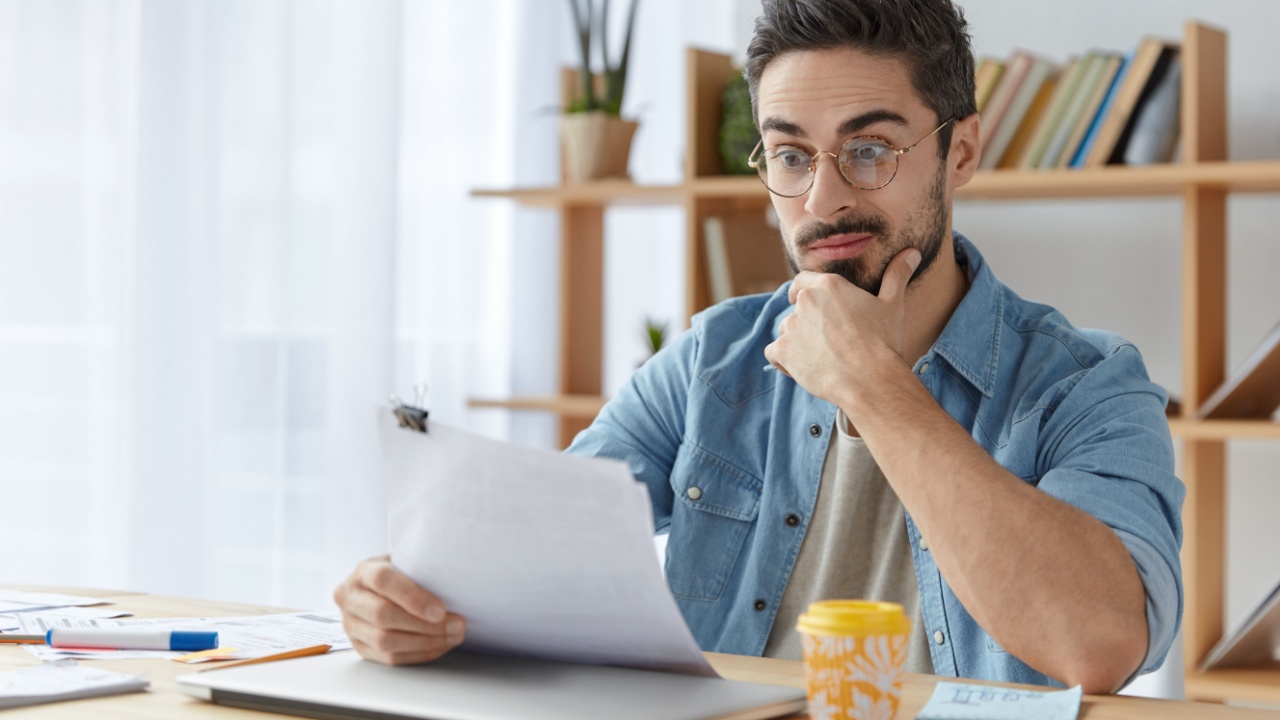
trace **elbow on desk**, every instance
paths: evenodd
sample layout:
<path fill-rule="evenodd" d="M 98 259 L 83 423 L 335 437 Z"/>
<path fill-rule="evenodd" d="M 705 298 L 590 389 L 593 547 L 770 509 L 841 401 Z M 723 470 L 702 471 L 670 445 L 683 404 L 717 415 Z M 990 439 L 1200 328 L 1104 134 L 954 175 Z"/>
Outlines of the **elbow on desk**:
<path fill-rule="evenodd" d="M 1085 651 L 1076 653 L 1057 678 L 1068 687 L 1080 685 L 1084 693 L 1095 695 L 1114 694 L 1138 671 L 1146 653 L 1147 640 L 1146 636 L 1132 637 L 1127 632 L 1125 636 L 1108 638 L 1104 641 L 1095 643 Z"/>

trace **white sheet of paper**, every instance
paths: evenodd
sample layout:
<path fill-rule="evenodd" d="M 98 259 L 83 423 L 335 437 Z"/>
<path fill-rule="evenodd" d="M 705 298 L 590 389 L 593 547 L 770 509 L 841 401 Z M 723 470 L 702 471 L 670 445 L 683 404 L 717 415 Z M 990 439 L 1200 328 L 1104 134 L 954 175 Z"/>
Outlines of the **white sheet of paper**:
<path fill-rule="evenodd" d="M 349 649 L 351 645 L 342 627 L 340 614 L 325 612 L 302 612 L 254 616 L 207 618 L 154 618 L 123 620 L 105 620 L 35 616 L 30 618 L 22 617 L 22 633 L 41 634 L 58 627 L 114 627 L 165 626 L 184 629 L 215 631 L 219 633 L 219 647 L 235 647 L 242 652 L 263 654 L 267 651 L 278 651 L 327 643 L 333 651 Z M 41 645 L 23 645 L 29 652 L 44 660 L 54 660 L 62 658 L 95 659 L 170 658 L 181 656 L 184 652 L 125 650 L 84 650 L 53 648 Z"/>
<path fill-rule="evenodd" d="M 1077 717 L 1082 696 L 1081 686 L 1059 691 L 1032 691 L 961 683 L 939 682 L 929 701 L 917 716 L 917 720 L 1073 720 Z"/>
<path fill-rule="evenodd" d="M 465 648 L 579 662 L 660 669 L 705 676 L 716 675 L 701 653 L 670 592 L 653 551 L 653 521 L 647 491 L 621 462 L 571 456 L 494 441 L 434 422 L 425 434 L 398 427 L 391 413 L 382 412 L 379 418 L 388 495 L 391 554 L 394 564 L 442 599 L 449 610 L 467 618 Z"/>
<path fill-rule="evenodd" d="M 106 695 L 143 690 L 148 686 L 149 681 L 140 677 L 98 669 L 82 667 L 72 663 L 59 663 L 41 665 L 13 671 L 0 672 L 0 709 L 40 703 Z"/>
<path fill-rule="evenodd" d="M 21 628 L 22 624 L 19 618 L 25 616 L 29 618 L 34 616 L 49 617 L 62 617 L 87 619 L 91 618 L 104 619 L 130 617 L 132 613 L 117 609 L 103 609 L 95 607 L 62 607 L 58 608 L 42 608 L 20 613 L 0 615 L 0 633 L 16 631 Z"/>

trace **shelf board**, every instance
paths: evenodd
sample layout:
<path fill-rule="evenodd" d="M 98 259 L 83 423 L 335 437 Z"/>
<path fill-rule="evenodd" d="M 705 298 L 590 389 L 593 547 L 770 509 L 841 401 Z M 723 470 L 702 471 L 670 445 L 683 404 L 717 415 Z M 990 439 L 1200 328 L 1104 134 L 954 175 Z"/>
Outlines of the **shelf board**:
<path fill-rule="evenodd" d="M 475 408 L 497 408 L 528 411 L 548 411 L 557 413 L 562 417 L 585 418 L 594 418 L 609 398 L 603 396 L 583 395 L 551 395 L 547 396 L 521 396 L 508 399 L 470 399 L 467 406 Z"/>
<path fill-rule="evenodd" d="M 991 200 L 1140 197 L 1178 197 L 1187 189 L 1196 187 L 1228 190 L 1232 192 L 1280 192 L 1280 160 L 1169 164 L 1135 167 L 1115 166 L 1095 169 L 1028 171 L 980 171 L 969 184 L 957 190 L 957 198 Z M 676 205 L 688 198 L 746 199 L 767 200 L 767 192 L 756 176 L 705 176 L 674 185 L 645 185 L 626 180 L 604 180 L 574 185 L 499 190 L 495 189 L 473 191 L 475 197 L 512 199 L 524 205 L 555 208 L 565 205 Z"/>
<path fill-rule="evenodd" d="M 554 208 L 566 205 L 673 205 L 681 203 L 686 194 L 683 185 L 651 185 L 637 184 L 627 179 L 607 179 L 572 185 L 520 188 L 507 190 L 499 189 L 485 189 L 472 191 L 471 196 L 481 198 L 501 198 L 512 199 L 523 205 Z"/>
<path fill-rule="evenodd" d="M 972 199 L 1039 199 L 1179 196 L 1190 187 L 1212 188 L 1241 192 L 1280 192 L 1280 161 L 1262 161 L 1218 162 L 1191 164 L 1167 164 L 1136 167 L 1118 166 L 1077 170 L 1013 171 L 990 171 L 978 173 L 968 185 L 958 191 L 957 196 Z"/>
<path fill-rule="evenodd" d="M 1280 439 L 1280 424 L 1267 420 L 1202 420 L 1170 419 L 1169 423 L 1171 432 L 1175 436 L 1189 439 L 1212 440 L 1253 439 Z"/>
<path fill-rule="evenodd" d="M 1215 670 L 1204 672 L 1189 671 L 1186 676 L 1186 694 L 1188 698 L 1212 700 L 1231 699 L 1273 704 L 1280 704 L 1280 661 L 1256 667 Z"/>

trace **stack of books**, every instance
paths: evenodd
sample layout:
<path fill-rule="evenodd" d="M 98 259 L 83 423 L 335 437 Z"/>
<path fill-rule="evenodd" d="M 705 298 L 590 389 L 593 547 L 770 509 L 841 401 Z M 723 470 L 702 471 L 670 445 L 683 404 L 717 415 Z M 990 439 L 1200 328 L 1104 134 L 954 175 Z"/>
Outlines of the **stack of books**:
<path fill-rule="evenodd" d="M 1096 167 L 1112 164 L 1140 165 L 1173 161 L 1179 132 L 1181 74 L 1178 44 L 1148 37 L 1127 54 L 1107 51 L 1091 51 L 1058 64 L 1028 51 L 1016 51 L 1006 60 L 983 58 L 976 68 L 976 98 L 980 115 L 983 150 L 979 169 L 1010 169 L 1025 170 Z"/>

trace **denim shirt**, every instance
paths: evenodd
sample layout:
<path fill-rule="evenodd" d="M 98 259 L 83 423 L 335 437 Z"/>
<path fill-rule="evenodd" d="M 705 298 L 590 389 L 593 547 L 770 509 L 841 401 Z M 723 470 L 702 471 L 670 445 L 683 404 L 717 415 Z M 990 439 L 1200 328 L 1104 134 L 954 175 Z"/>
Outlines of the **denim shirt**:
<path fill-rule="evenodd" d="M 772 294 L 731 299 L 696 315 L 688 331 L 639 369 L 589 428 L 578 435 L 567 452 L 620 459 L 649 489 L 657 532 L 669 532 L 665 576 L 691 630 L 704 651 L 761 655 L 814 509 L 836 406 L 815 397 L 779 371 L 765 371 L 764 348 L 777 337 L 779 321 L 789 312 L 788 283 Z M 954 243 L 971 285 L 932 348 L 914 364 L 914 373 L 941 406 L 1007 471 L 1051 496 L 1091 514 L 1110 527 L 1128 548 L 1145 587 L 1149 645 L 1139 673 L 1155 670 L 1164 660 L 1182 618 L 1180 511 L 1186 489 L 1175 475 L 1173 449 L 1165 414 L 1166 393 L 1149 379 L 1137 348 L 1112 333 L 1074 328 L 1057 310 L 1021 299 L 995 277 L 972 244 L 957 232 Z M 1061 686 L 1001 648 L 968 613 L 938 569 L 908 511 L 906 521 L 935 674 Z M 939 464 L 937 482 L 946 482 L 947 468 Z"/>

